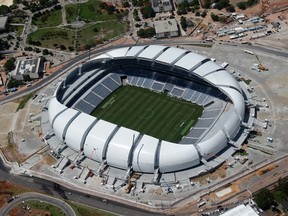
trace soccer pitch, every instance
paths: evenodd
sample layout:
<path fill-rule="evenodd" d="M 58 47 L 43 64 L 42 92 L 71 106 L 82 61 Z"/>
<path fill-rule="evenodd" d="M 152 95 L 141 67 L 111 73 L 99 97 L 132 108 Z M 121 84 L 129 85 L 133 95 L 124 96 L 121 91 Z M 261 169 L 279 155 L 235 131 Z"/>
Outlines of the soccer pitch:
<path fill-rule="evenodd" d="M 140 132 L 140 133 L 149 135 L 159 139 L 177 143 L 189 132 L 191 127 L 197 122 L 198 118 L 202 115 L 203 107 L 193 103 L 171 97 L 164 93 L 156 93 L 143 88 L 128 85 L 126 86 L 122 86 L 106 98 L 91 114 L 91 115 L 118 125 L 126 127 Z"/>

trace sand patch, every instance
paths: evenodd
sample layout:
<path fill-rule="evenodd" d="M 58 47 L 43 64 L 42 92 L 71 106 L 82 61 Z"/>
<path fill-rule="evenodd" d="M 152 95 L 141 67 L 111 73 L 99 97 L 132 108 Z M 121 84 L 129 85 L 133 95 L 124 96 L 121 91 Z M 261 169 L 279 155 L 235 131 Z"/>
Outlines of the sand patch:
<path fill-rule="evenodd" d="M 13 0 L 0 0 L 0 5 L 12 6 L 11 5 L 13 4 Z"/>

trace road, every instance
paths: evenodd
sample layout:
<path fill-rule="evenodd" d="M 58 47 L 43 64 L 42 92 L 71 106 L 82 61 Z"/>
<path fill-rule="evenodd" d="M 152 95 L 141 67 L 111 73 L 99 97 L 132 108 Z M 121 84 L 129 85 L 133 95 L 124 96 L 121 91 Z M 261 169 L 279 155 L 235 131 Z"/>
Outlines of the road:
<path fill-rule="evenodd" d="M 0 210 L 0 215 L 7 215 L 11 209 L 12 209 L 18 204 L 19 204 L 24 201 L 33 200 L 41 201 L 53 204 L 62 209 L 63 212 L 67 215 L 72 216 L 76 216 L 76 215 L 73 209 L 65 202 L 64 202 L 61 200 L 60 199 L 45 195 L 38 193 L 33 192 L 30 192 L 26 193 L 22 193 L 20 197 L 15 199 L 11 202 L 10 203 L 6 203 Z"/>
<path fill-rule="evenodd" d="M 47 194 L 54 197 L 60 197 L 64 200 L 67 200 L 83 204 L 92 207 L 103 210 L 108 211 L 114 214 L 120 215 L 143 216 L 154 216 L 162 214 L 150 212 L 130 206 L 108 200 L 108 202 L 103 202 L 103 199 L 99 197 L 87 195 L 80 192 L 70 190 L 62 186 L 59 188 L 55 188 L 54 182 L 50 182 L 44 179 L 32 178 L 28 176 L 13 175 L 3 170 L 3 167 L 0 160 L 0 181 L 8 181 L 26 188 L 32 190 Z M 0 215 L 6 215 L 2 214 L 0 210 Z"/>

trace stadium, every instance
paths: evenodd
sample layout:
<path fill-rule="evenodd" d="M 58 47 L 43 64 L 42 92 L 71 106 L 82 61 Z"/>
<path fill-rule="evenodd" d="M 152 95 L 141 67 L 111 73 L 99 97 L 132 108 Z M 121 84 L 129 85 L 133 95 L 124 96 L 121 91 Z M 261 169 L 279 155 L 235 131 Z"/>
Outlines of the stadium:
<path fill-rule="evenodd" d="M 127 172 L 132 171 L 156 176 L 160 173 L 185 173 L 185 177 L 189 178 L 202 172 L 218 166 L 240 148 L 247 135 L 246 119 L 247 115 L 245 105 L 245 90 L 230 73 L 206 57 L 180 48 L 154 45 L 119 48 L 109 51 L 90 60 L 71 70 L 67 76 L 58 87 L 50 101 L 48 107 L 49 124 L 61 145 L 78 153 L 78 157 L 73 160 L 80 164 L 79 156 L 84 156 L 98 165 L 89 169 L 98 173 L 104 165 Z M 56 153 L 61 151 L 58 145 L 53 147 Z M 186 172 L 194 168 L 196 172 Z"/>

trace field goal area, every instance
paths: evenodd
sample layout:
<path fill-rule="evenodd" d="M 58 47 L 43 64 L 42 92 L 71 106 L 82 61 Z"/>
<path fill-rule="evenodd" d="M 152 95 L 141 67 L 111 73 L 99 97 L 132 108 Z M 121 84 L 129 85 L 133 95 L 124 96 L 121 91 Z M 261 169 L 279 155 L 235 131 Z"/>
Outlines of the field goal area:
<path fill-rule="evenodd" d="M 203 107 L 196 104 L 172 97 L 164 93 L 157 93 L 150 90 L 134 86 L 126 85 L 120 87 L 106 98 L 91 114 L 91 115 L 118 125 L 126 127 L 140 132 L 140 133 L 149 135 L 159 139 L 177 143 L 186 135 L 195 124 L 197 122 L 203 111 Z"/>

